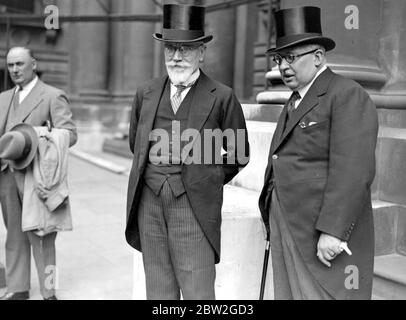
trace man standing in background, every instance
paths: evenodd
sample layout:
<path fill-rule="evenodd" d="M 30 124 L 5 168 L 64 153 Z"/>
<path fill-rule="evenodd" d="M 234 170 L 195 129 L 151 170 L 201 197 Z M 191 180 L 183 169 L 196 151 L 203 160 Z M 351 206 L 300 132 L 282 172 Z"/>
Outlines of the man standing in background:
<path fill-rule="evenodd" d="M 0 300 L 21 300 L 29 298 L 30 278 L 31 246 L 37 268 L 41 293 L 44 299 L 56 299 L 54 288 L 48 288 L 45 284 L 47 266 L 56 266 L 55 245 L 56 231 L 41 237 L 37 235 L 32 231 L 23 232 L 21 224 L 22 214 L 22 201 L 24 193 L 24 172 L 12 171 L 7 162 L 1 160 L 0 185 L 0 198 L 4 222 L 7 229 L 6 248 L 6 272 L 7 292 Z M 72 120 L 72 115 L 67 98 L 64 92 L 41 81 L 36 74 L 37 63 L 31 51 L 24 47 L 15 47 L 10 49 L 7 55 L 7 65 L 10 76 L 16 87 L 0 94 L 0 137 L 19 123 L 24 123 L 33 126 L 44 126 L 48 120 L 53 127 L 70 130 L 70 147 L 76 142 L 77 138 L 76 128 Z"/>

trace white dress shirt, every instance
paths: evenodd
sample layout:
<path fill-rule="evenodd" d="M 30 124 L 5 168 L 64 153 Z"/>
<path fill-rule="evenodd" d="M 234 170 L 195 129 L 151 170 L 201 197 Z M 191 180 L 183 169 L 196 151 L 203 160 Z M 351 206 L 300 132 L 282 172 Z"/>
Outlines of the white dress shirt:
<path fill-rule="evenodd" d="M 302 100 L 303 99 L 313 83 L 320 74 L 327 69 L 327 65 L 324 65 L 316 74 L 312 80 L 306 85 L 300 89 L 297 90 L 300 95 L 301 98 L 295 101 L 295 108 L 296 110 L 298 106 Z"/>
<path fill-rule="evenodd" d="M 34 79 L 29 82 L 29 83 L 22 87 L 19 94 L 19 103 L 21 104 L 22 102 L 28 95 L 34 87 L 36 84 L 38 80 L 38 76 L 35 76 Z M 19 86 L 18 85 L 16 89 L 15 93 L 16 92 L 19 90 Z"/>

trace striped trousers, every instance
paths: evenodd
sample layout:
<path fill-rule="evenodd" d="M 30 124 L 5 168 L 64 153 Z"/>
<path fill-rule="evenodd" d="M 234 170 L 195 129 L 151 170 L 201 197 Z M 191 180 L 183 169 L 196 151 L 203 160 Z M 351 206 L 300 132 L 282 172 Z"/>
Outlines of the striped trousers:
<path fill-rule="evenodd" d="M 163 185 L 160 193 L 157 197 L 148 186 L 144 186 L 139 206 L 138 219 L 144 268 L 145 272 L 147 299 L 174 300 L 179 300 L 181 295 L 185 300 L 215 300 L 214 284 L 215 280 L 215 261 L 214 252 L 195 217 L 186 193 L 176 198 L 173 194 L 167 180 Z"/>

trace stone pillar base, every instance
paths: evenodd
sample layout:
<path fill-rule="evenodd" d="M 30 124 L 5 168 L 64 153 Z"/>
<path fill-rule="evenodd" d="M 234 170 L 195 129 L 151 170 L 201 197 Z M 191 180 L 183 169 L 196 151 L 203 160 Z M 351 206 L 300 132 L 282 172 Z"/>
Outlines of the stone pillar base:
<path fill-rule="evenodd" d="M 6 285 L 5 272 L 5 268 L 1 262 L 0 265 L 0 288 L 4 288 Z"/>

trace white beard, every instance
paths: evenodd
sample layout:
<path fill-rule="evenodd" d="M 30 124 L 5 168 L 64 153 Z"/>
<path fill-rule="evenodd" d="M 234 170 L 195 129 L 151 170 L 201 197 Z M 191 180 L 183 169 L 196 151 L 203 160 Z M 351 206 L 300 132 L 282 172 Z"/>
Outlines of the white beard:
<path fill-rule="evenodd" d="M 174 85 L 187 85 L 189 80 L 195 72 L 197 70 L 193 70 L 191 66 L 185 69 L 178 69 L 167 67 L 167 72 L 169 77 L 171 81 Z"/>

